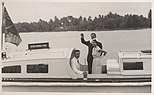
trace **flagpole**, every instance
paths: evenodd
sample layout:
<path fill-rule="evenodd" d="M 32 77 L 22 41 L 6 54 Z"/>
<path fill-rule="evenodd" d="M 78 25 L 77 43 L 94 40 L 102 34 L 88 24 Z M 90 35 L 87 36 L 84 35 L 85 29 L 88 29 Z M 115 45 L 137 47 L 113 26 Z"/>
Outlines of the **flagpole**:
<path fill-rule="evenodd" d="M 2 33 L 3 29 L 3 11 L 4 3 L 2 1 L 2 5 L 0 9 L 1 9 L 0 13 L 1 11 L 0 15 L 1 19 L 0 17 L 0 23 L 1 21 L 0 26 L 1 27 L 0 32 L 1 32 L 0 35 L 1 39 L 0 37 L 1 42 L 0 40 L 1 43 L 0 50 L 1 51 L 0 54 L 1 54 L 0 61 L 0 68 L 2 65 L 2 60 L 1 62 L 2 58 L 3 42 L 3 31 Z M 2 92 L 2 85 L 1 86 L 0 84 L 0 92 Z M 1 80 L 0 82 L 1 85 L 3 83 L 2 82 Z M 0 81 L 1 79 L 2 81 L 2 78 L 0 77 Z M 0 75 L 1 77 L 2 75 L 1 74 L 0 72 Z M 1 72 L 1 68 L 0 71 Z"/>
<path fill-rule="evenodd" d="M 4 39 L 5 37 L 3 36 L 5 36 L 3 32 L 5 31 L 4 28 L 4 2 L 2 2 L 2 21 L 1 25 L 2 23 L 1 32 L 1 50 L 3 51 L 4 50 L 4 46 L 5 40 Z"/>
<path fill-rule="evenodd" d="M 3 19 L 3 8 L 2 10 L 3 6 L 3 3 L 1 1 L 0 3 L 2 3 L 0 6 L 1 7 L 0 10 L 1 14 L 0 12 L 0 23 L 1 21 L 0 25 L 1 29 L 0 30 L 0 38 L 1 36 L 0 41 L 1 45 L 0 43 L 1 47 L 0 45 L 0 52 L 1 50 L 0 54 L 2 55 L 2 48 L 3 42 L 2 38 L 3 40 L 3 35 L 2 31 L 3 31 L 2 25 L 3 21 L 2 23 Z M 1 57 L 2 58 L 1 56 L 0 61 L 1 61 Z M 1 62 L 0 62 L 0 63 L 1 63 Z"/>

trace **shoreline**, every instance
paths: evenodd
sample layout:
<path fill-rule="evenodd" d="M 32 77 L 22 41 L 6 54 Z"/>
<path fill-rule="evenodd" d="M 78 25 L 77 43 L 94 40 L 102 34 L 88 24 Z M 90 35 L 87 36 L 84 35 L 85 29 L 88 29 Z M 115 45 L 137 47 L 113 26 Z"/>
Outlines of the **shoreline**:
<path fill-rule="evenodd" d="M 131 30 L 148 30 L 149 29 L 149 30 L 153 28 L 140 28 L 142 29 L 121 29 L 117 30 L 119 29 L 115 30 L 108 30 L 94 31 L 50 31 L 40 32 L 36 31 L 30 32 L 18 32 L 21 33 L 58 33 L 71 32 L 99 32 L 103 31 L 104 32 L 109 32 L 107 31 L 111 32 L 118 31 L 126 30 L 124 31 Z"/>

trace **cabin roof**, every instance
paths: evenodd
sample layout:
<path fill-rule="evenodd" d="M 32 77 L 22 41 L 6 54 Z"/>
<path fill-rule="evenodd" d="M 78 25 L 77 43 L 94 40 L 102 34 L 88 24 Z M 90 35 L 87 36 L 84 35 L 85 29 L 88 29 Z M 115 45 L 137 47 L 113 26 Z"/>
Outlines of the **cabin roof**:
<path fill-rule="evenodd" d="M 137 52 L 133 51 L 135 52 L 131 51 L 121 51 L 123 52 L 119 52 L 118 56 L 120 57 L 118 58 L 151 58 L 151 54 L 149 53 L 144 53 L 136 51 Z"/>
<path fill-rule="evenodd" d="M 66 58 L 70 58 L 71 54 L 73 50 L 73 48 L 61 48 L 57 49 L 44 49 L 32 50 L 28 50 L 24 52 L 11 53 L 9 54 L 8 55 L 9 58 L 2 61 L 10 61 L 25 60 L 40 59 L 55 59 Z"/>

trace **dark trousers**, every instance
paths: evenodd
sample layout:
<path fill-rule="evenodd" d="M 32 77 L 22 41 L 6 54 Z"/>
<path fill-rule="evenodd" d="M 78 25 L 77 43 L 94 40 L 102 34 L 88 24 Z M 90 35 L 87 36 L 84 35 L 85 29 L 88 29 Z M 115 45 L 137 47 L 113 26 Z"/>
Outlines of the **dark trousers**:
<path fill-rule="evenodd" d="M 102 74 L 107 74 L 107 66 L 106 65 L 102 65 Z"/>
<path fill-rule="evenodd" d="M 92 64 L 93 60 L 87 60 L 88 64 L 88 74 L 92 74 Z"/>

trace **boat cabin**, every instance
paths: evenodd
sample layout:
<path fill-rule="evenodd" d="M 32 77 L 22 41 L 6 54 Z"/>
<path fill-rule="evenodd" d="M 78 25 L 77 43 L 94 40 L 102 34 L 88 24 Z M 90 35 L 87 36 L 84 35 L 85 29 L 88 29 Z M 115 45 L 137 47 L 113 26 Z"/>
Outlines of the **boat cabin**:
<path fill-rule="evenodd" d="M 71 66 L 71 60 L 74 56 L 74 48 L 54 49 L 49 48 L 47 49 L 37 49 L 31 50 L 33 49 L 23 52 L 19 53 L 15 53 L 9 54 L 9 57 L 3 60 L 2 61 L 2 73 L 3 81 L 8 79 L 13 80 L 18 79 L 27 79 L 25 80 L 31 79 L 31 80 L 35 79 L 39 80 L 44 79 L 72 79 L 79 80 L 77 79 L 83 80 L 84 76 L 80 74 L 76 74 L 73 70 Z M 143 78 L 148 77 L 146 78 L 151 78 L 151 54 L 147 53 L 137 52 L 119 52 L 118 56 L 119 58 L 118 60 L 112 59 L 108 59 L 106 62 L 107 66 L 106 67 L 106 73 L 98 74 L 89 74 L 87 75 L 87 79 L 97 79 L 97 78 L 109 80 L 109 79 L 118 78 Z M 87 71 L 87 66 L 81 65 L 82 70 Z"/>

